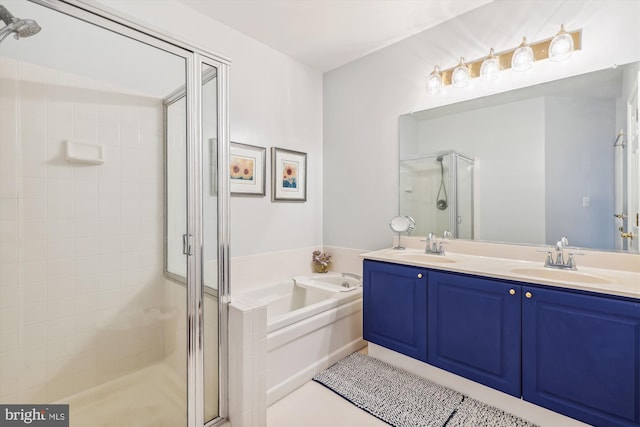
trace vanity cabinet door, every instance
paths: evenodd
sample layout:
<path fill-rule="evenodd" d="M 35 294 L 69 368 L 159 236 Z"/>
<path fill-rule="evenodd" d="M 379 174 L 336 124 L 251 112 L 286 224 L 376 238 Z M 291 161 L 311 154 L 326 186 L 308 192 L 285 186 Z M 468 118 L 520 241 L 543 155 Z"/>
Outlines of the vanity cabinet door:
<path fill-rule="evenodd" d="M 640 422 L 640 303 L 604 297 L 580 294 L 564 291 L 533 288 L 523 288 L 523 396 L 525 400 L 597 426 L 637 426 Z"/>
<path fill-rule="evenodd" d="M 363 333 L 364 339 L 422 361 L 426 361 L 426 338 L 427 270 L 420 268 L 365 260 L 363 271 Z"/>
<path fill-rule="evenodd" d="M 428 363 L 520 398 L 521 391 L 521 286 L 511 283 L 469 276 L 437 272 L 429 272 L 428 304 Z"/>

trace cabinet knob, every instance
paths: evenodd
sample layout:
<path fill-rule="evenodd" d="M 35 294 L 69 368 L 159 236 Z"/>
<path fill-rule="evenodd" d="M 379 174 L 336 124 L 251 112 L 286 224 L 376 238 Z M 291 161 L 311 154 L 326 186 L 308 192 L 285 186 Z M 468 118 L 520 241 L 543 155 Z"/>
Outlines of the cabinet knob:
<path fill-rule="evenodd" d="M 530 299 L 531 297 L 532 299 L 532 293 L 530 292 L 526 292 L 525 294 L 526 298 Z"/>
<path fill-rule="evenodd" d="M 510 289 L 509 292 L 510 295 L 515 295 L 516 293 L 515 289 Z"/>
<path fill-rule="evenodd" d="M 417 277 L 420 279 L 424 276 L 423 275 L 422 273 L 418 273 Z"/>

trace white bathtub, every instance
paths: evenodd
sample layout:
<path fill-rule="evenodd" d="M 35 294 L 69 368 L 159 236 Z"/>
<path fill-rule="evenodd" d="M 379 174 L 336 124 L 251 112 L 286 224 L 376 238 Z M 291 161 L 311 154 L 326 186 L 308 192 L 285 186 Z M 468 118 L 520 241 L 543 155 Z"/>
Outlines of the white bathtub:
<path fill-rule="evenodd" d="M 271 404 L 310 380 L 316 374 L 347 355 L 361 348 L 366 344 L 362 339 L 362 292 L 360 288 L 347 292 L 334 292 L 327 290 L 298 286 L 291 280 L 244 293 L 244 297 L 267 307 L 267 385 L 267 405 Z"/>

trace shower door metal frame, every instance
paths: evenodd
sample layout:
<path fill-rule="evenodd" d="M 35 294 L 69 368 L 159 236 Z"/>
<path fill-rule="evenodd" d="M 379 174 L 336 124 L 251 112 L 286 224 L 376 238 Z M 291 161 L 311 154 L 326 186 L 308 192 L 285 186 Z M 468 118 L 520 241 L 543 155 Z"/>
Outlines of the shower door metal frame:
<path fill-rule="evenodd" d="M 203 50 L 186 42 L 169 37 L 144 25 L 119 15 L 117 11 L 80 0 L 28 0 L 37 4 L 184 58 L 186 63 L 187 127 L 187 234 L 193 236 L 193 251 L 187 259 L 187 427 L 213 426 L 226 421 L 228 414 L 228 330 L 227 314 L 229 299 L 229 191 L 227 180 L 221 178 L 228 176 L 229 121 L 228 116 L 228 77 L 230 61 L 226 58 Z M 201 71 L 204 64 L 217 67 L 218 113 L 218 231 L 218 339 L 219 369 L 218 388 L 219 416 L 210 422 L 204 422 L 203 344 L 204 320 L 203 311 L 204 295 L 202 277 L 203 238 L 202 233 L 202 181 L 203 177 L 201 160 L 203 146 L 201 97 L 202 77 Z"/>

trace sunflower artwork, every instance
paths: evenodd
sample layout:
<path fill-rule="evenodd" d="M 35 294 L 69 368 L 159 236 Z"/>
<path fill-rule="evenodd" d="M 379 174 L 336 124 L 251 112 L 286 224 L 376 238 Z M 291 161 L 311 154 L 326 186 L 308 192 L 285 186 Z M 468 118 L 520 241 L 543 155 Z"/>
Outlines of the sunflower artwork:
<path fill-rule="evenodd" d="M 283 161 L 282 164 L 282 172 L 283 170 L 282 179 L 282 186 L 283 190 L 296 190 L 298 185 L 298 166 L 297 162 Z"/>
<path fill-rule="evenodd" d="M 231 195 L 238 196 L 265 196 L 265 173 L 264 168 L 266 148 L 232 142 L 230 145 L 231 149 L 229 157 L 229 179 Z"/>
<path fill-rule="evenodd" d="M 306 153 L 276 147 L 272 147 L 272 201 L 294 201 L 302 202 L 306 201 L 307 155 Z"/>
<path fill-rule="evenodd" d="M 255 174 L 255 159 L 239 156 L 230 156 L 230 179 L 235 180 L 248 181 L 253 182 Z"/>

